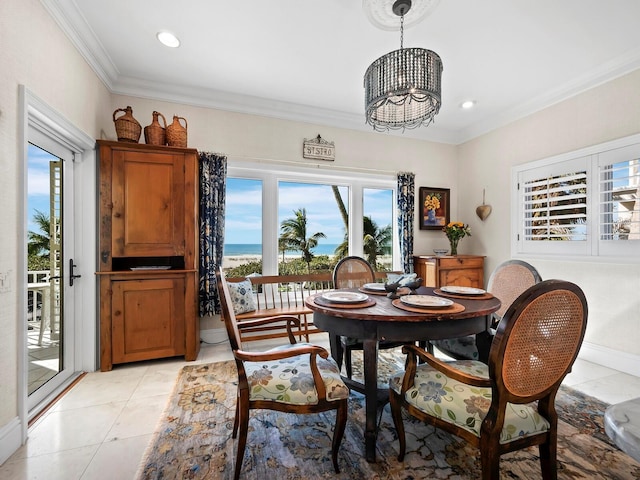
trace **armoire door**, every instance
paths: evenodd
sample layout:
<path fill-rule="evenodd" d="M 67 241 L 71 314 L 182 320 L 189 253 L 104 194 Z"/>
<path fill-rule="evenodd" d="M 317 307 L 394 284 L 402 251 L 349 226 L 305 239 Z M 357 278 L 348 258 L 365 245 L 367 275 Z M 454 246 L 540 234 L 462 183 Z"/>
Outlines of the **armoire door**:
<path fill-rule="evenodd" d="M 112 257 L 177 256 L 184 255 L 185 245 L 184 216 L 184 164 L 184 156 L 179 154 L 118 150 L 114 150 L 112 168 Z"/>
<path fill-rule="evenodd" d="M 164 357 L 185 355 L 185 324 L 184 320 L 185 284 L 185 276 L 174 276 L 167 278 L 153 278 L 112 281 L 112 358 L 114 364 Z"/>

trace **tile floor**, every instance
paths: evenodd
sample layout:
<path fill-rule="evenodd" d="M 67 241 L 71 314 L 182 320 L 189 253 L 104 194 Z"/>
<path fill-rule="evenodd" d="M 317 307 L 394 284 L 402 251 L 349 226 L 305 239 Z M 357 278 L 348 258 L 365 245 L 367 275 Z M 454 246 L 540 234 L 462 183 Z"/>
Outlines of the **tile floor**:
<path fill-rule="evenodd" d="M 94 480 L 133 479 L 139 463 L 164 408 L 178 372 L 185 362 L 179 359 L 168 359 L 117 366 L 111 371 L 89 373 L 30 427 L 28 442 L 0 467 L 0 479 L 23 480 L 43 479 L 52 480 Z M 613 403 L 640 396 L 640 378 L 635 377 L 587 362 L 578 360 L 564 383 L 609 403 Z M 230 350 L 226 342 L 221 345 L 202 345 L 197 363 L 212 362 L 232 359 Z M 325 334 L 315 334 L 312 342 L 328 345 Z M 250 350 L 260 350 L 266 347 L 259 342 L 247 344 Z"/>

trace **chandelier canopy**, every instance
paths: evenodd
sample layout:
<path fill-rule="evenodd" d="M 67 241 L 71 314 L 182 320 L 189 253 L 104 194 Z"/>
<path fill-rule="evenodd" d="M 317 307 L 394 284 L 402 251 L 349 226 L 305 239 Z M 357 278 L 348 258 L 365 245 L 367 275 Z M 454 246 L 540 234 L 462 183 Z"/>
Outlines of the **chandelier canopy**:
<path fill-rule="evenodd" d="M 400 49 L 391 52 L 375 60 L 368 68 L 364 77 L 366 120 L 377 132 L 392 129 L 410 129 L 431 124 L 441 105 L 441 79 L 443 67 L 441 59 L 438 54 L 430 50 L 419 48 L 403 48 L 403 30 L 404 16 L 411 7 L 411 0 L 397 0 L 393 6 L 393 12 L 400 17 L 401 44 Z"/>

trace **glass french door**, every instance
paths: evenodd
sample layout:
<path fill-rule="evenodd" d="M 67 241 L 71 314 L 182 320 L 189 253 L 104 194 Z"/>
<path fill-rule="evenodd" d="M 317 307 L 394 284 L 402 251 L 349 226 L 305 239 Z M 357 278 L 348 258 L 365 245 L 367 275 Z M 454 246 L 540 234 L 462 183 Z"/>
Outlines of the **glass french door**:
<path fill-rule="evenodd" d="M 30 129 L 29 134 L 27 177 L 26 239 L 27 243 L 27 282 L 26 291 L 28 371 L 27 377 L 28 407 L 30 413 L 55 393 L 73 373 L 73 334 L 73 286 L 75 265 L 73 258 L 73 221 L 66 221 L 73 219 L 73 151 L 38 130 Z"/>

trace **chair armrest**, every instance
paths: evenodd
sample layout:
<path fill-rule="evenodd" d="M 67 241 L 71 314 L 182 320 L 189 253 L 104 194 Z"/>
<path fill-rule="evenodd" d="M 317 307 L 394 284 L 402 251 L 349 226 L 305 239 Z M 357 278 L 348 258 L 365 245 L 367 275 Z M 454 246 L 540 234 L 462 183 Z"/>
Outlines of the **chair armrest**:
<path fill-rule="evenodd" d="M 237 323 L 238 330 L 242 331 L 243 328 L 247 328 L 271 324 L 281 322 L 286 322 L 286 326 L 289 340 L 291 344 L 295 344 L 296 340 L 293 331 L 293 327 L 300 327 L 300 320 L 298 317 L 287 315 L 282 315 L 271 317 L 260 318 L 262 319 L 244 320 Z"/>
<path fill-rule="evenodd" d="M 254 362 L 274 360 L 279 360 L 305 354 L 318 355 L 324 359 L 328 358 L 329 354 L 327 350 L 320 346 L 314 345 L 300 345 L 284 350 L 280 350 L 265 352 L 251 352 L 243 350 L 235 350 L 234 355 L 237 360 Z"/>
<path fill-rule="evenodd" d="M 454 368 L 447 362 L 442 361 L 423 349 L 415 345 L 408 344 L 403 346 L 402 351 L 408 355 L 405 375 L 402 388 L 403 394 L 407 390 L 412 387 L 417 365 L 417 358 L 427 363 L 432 367 L 448 377 L 466 384 L 481 387 L 491 387 L 492 383 L 491 379 L 468 374 Z"/>

